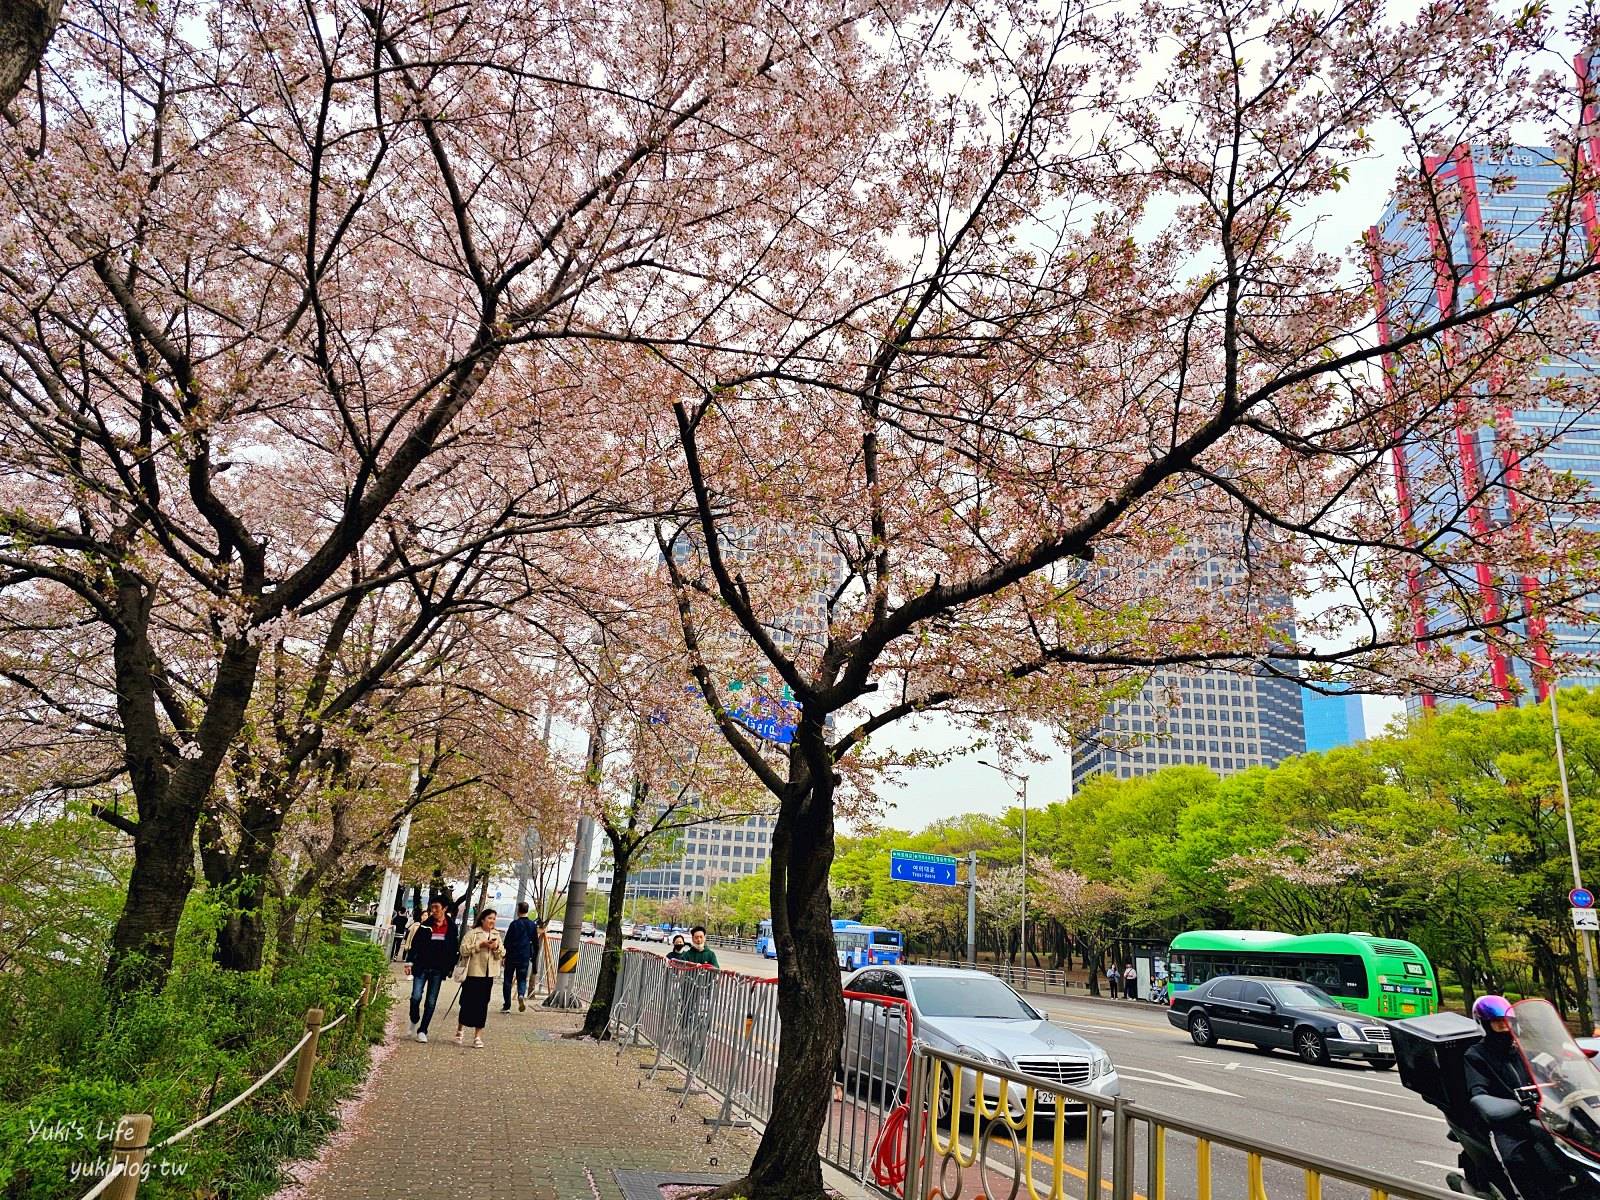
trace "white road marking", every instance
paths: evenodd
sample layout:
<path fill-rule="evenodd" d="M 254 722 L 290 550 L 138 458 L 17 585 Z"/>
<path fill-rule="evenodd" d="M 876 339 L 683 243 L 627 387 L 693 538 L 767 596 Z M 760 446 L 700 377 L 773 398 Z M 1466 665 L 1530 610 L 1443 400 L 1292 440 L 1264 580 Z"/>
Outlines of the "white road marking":
<path fill-rule="evenodd" d="M 1117 1070 L 1119 1077 L 1133 1082 L 1148 1083 L 1217 1095 L 1241 1098 L 1237 1093 L 1218 1088 L 1179 1076 L 1142 1067 L 1128 1068 L 1118 1066 Z"/>
<path fill-rule="evenodd" d="M 1226 1071 L 1233 1071 L 1238 1069 L 1242 1065 L 1237 1062 L 1229 1062 L 1223 1069 Z"/>
<path fill-rule="evenodd" d="M 1416 1164 L 1441 1170 L 1452 1172 L 1460 1170 L 1459 1164 L 1452 1164 L 1448 1165 L 1439 1163 L 1432 1162 L 1428 1160 L 1414 1160 Z"/>
<path fill-rule="evenodd" d="M 1067 1017 L 1058 1013 L 1049 1013 L 1052 1022 L 1073 1028 L 1089 1029 L 1101 1032 L 1118 1033 L 1128 1032 L 1143 1033 L 1147 1030 L 1132 1026 L 1115 1026 L 1096 1024 Z"/>
<path fill-rule="evenodd" d="M 1303 1083 L 1349 1091 L 1355 1091 L 1389 1098 L 1389 1092 L 1344 1082 L 1336 1079 L 1299 1075 L 1260 1066 L 1246 1066 L 1247 1070 Z"/>
<path fill-rule="evenodd" d="M 1393 1115 L 1405 1116 L 1437 1123 L 1447 1124 L 1444 1118 L 1362 1103 L 1334 1097 L 1326 1097 L 1329 1102 L 1381 1112 Z"/>

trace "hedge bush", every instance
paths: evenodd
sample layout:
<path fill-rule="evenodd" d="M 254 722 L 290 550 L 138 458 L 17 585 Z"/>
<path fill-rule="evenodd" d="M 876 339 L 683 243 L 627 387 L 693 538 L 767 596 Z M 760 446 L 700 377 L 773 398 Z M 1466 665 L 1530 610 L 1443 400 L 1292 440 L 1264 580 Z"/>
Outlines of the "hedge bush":
<path fill-rule="evenodd" d="M 280 1059 L 303 1033 L 305 1010 L 322 1006 L 329 1021 L 355 1001 L 365 972 L 381 980 L 387 967 L 381 949 L 368 943 L 317 944 L 269 972 L 243 973 L 220 970 L 212 961 L 203 899 L 194 921 L 186 919 L 173 972 L 162 992 L 137 995 L 110 1013 L 97 965 L 64 962 L 27 980 L 24 1001 L 0 1036 L 0 1195 L 9 1200 L 71 1200 L 90 1189 L 107 1162 L 110 1135 L 122 1113 L 151 1113 L 157 1141 L 230 1100 Z M 381 1038 L 390 998 L 382 990 L 369 1010 L 366 1038 L 356 1038 L 350 1021 L 325 1036 L 309 1104 L 299 1111 L 288 1102 L 292 1065 L 244 1105 L 186 1142 L 152 1157 L 141 1200 L 199 1196 L 251 1200 L 277 1189 L 282 1163 L 311 1153 L 333 1127 L 333 1110 L 358 1084 L 369 1064 L 371 1042 Z"/>

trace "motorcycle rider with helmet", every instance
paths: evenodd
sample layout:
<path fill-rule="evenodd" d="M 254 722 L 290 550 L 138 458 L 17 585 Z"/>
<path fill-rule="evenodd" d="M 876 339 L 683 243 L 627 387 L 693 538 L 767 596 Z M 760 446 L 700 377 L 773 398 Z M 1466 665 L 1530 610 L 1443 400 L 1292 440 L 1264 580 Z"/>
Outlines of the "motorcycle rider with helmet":
<path fill-rule="evenodd" d="M 1526 1104 L 1536 1085 L 1511 1033 L 1512 1004 L 1501 996 L 1491 995 L 1478 998 L 1471 1012 L 1483 1030 L 1484 1037 L 1464 1053 L 1463 1068 L 1469 1097 L 1486 1096 Z M 1531 1120 L 1497 1127 L 1492 1130 L 1495 1146 L 1510 1178 L 1523 1197 L 1554 1197 L 1564 1182 L 1549 1163 L 1540 1138 L 1539 1126 Z"/>

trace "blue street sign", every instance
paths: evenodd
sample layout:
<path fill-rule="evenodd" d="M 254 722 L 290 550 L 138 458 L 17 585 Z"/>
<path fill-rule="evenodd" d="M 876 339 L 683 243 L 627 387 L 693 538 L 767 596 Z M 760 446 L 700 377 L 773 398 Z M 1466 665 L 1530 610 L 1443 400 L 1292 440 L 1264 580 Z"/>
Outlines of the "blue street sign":
<path fill-rule="evenodd" d="M 800 715 L 800 706 L 789 687 L 785 684 L 777 697 L 764 694 L 761 689 L 767 683 L 763 677 L 756 687 L 748 689 L 742 681 L 732 680 L 726 686 L 729 716 L 763 740 L 785 745 L 792 744 Z M 685 694 L 696 696 L 702 694 L 693 684 L 685 686 Z M 652 716 L 651 724 L 658 723 Z"/>
<path fill-rule="evenodd" d="M 1582 909 L 1588 909 L 1595 907 L 1595 894 L 1587 888 L 1573 888 L 1569 893 L 1569 900 L 1572 907 Z"/>
<path fill-rule="evenodd" d="M 910 882 L 943 886 L 957 886 L 957 859 L 953 857 L 901 850 L 891 850 L 890 874 L 892 879 Z"/>

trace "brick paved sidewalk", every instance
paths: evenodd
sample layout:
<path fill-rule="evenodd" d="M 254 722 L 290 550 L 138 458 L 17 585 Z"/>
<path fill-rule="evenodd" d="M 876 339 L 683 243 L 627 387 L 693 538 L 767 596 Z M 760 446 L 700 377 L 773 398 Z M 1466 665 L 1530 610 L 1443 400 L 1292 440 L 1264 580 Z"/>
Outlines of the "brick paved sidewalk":
<path fill-rule="evenodd" d="M 748 1130 L 724 1129 L 708 1144 L 703 1116 L 715 1115 L 716 1105 L 706 1096 L 693 1096 L 680 1111 L 680 1097 L 666 1089 L 682 1079 L 664 1068 L 651 1083 L 638 1063 L 651 1061 L 651 1053 L 599 1043 L 560 1039 L 581 1026 L 581 1016 L 531 1007 L 525 1012 L 500 1013 L 496 988 L 482 1051 L 453 1045 L 455 1014 L 435 1016 L 428 1045 L 407 1037 L 409 985 L 396 970 L 390 984 L 400 1002 L 392 1006 L 387 1047 L 356 1104 L 345 1114 L 345 1127 L 316 1162 L 296 1165 L 297 1182 L 276 1200 L 391 1200 L 415 1196 L 446 1200 L 623 1200 L 613 1174 L 615 1168 L 738 1175 L 747 1168 L 757 1142 Z M 441 1011 L 456 988 L 448 980 L 440 994 Z"/>

